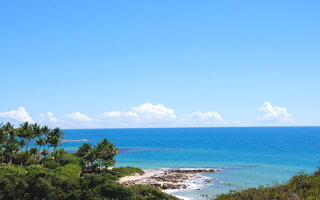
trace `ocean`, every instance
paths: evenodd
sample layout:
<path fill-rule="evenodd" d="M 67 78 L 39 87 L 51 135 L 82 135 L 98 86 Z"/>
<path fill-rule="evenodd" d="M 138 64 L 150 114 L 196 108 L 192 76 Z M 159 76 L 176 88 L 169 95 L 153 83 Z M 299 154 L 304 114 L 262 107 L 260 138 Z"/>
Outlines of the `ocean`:
<path fill-rule="evenodd" d="M 116 166 L 132 166 L 144 169 L 173 168 L 221 168 L 223 171 L 219 173 L 203 174 L 202 178 L 192 180 L 193 189 L 177 190 L 170 191 L 172 194 L 196 199 L 204 199 L 201 195 L 207 195 L 212 196 L 232 190 L 238 190 L 261 185 L 271 185 L 275 183 L 282 183 L 290 179 L 291 176 L 300 173 L 311 173 L 316 170 L 320 163 L 320 127 L 219 127 L 215 128 L 152 128 L 130 129 L 63 129 L 65 142 L 62 143 L 62 147 L 69 151 L 74 151 L 84 141 L 94 144 L 105 138 L 112 142 L 120 149 L 120 153 L 116 157 Z M 207 183 L 208 178 L 213 180 Z"/>

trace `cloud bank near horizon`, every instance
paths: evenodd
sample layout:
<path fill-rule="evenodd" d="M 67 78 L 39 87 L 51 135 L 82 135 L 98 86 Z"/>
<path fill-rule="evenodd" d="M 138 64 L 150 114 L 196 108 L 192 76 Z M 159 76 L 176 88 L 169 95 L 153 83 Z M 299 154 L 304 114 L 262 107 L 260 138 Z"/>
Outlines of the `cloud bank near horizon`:
<path fill-rule="evenodd" d="M 187 114 L 177 115 L 174 109 L 165 106 L 161 104 L 144 103 L 138 106 L 135 106 L 128 110 L 116 110 L 103 112 L 93 117 L 91 117 L 83 113 L 77 111 L 65 114 L 58 118 L 51 112 L 39 113 L 39 117 L 32 118 L 23 106 L 15 110 L 4 112 L 0 112 L 0 118 L 10 120 L 14 122 L 22 122 L 26 121 L 57 126 L 64 128 L 122 128 L 155 127 L 201 127 L 242 125 L 239 120 L 226 121 L 220 113 L 211 110 L 206 112 L 197 111 Z M 273 123 L 282 122 L 288 122 L 294 119 L 288 112 L 286 108 L 277 106 L 273 106 L 270 102 L 265 102 L 261 107 L 257 108 L 259 112 L 264 112 L 264 115 L 253 120 L 255 122 L 275 122 Z"/>
<path fill-rule="evenodd" d="M 264 112 L 264 115 L 256 119 L 259 121 L 262 122 L 288 122 L 293 120 L 294 119 L 291 115 L 286 108 L 277 106 L 273 106 L 270 102 L 264 102 L 264 104 L 256 110 L 263 112 Z"/>
<path fill-rule="evenodd" d="M 23 122 L 27 121 L 32 123 L 35 122 L 32 117 L 28 114 L 24 107 L 20 107 L 16 110 L 13 110 L 5 112 L 0 112 L 0 118 L 6 118 L 13 119 L 19 122 Z"/>

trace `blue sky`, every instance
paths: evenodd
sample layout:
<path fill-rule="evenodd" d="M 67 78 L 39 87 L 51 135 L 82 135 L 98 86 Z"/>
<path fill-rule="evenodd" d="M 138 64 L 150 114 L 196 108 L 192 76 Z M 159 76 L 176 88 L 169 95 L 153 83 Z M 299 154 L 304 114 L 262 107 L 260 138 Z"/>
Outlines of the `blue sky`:
<path fill-rule="evenodd" d="M 0 52 L 1 88 L 0 121 L 11 121 L 16 123 L 26 120 L 69 128 L 101 127 L 152 127 L 175 126 L 257 126 L 280 125 L 320 125 L 320 92 L 320 22 L 319 1 L 190 1 L 186 0 L 165 1 L 79 1 L 17 1 L 9 0 L 0 2 Z"/>

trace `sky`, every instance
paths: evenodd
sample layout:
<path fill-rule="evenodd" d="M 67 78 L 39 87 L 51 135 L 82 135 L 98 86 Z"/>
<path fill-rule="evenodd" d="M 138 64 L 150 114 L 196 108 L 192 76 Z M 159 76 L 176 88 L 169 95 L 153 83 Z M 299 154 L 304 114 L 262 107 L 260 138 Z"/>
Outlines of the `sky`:
<path fill-rule="evenodd" d="M 6 0 L 0 2 L 0 121 L 9 121 L 18 124 L 27 121 L 65 128 L 101 128 L 219 126 L 320 126 L 320 98 L 320 1 L 305 0 L 235 1 L 228 0 L 220 1 L 163 0 L 159 1 L 139 0 L 97 0 L 93 1 L 71 0 L 26 1 Z"/>

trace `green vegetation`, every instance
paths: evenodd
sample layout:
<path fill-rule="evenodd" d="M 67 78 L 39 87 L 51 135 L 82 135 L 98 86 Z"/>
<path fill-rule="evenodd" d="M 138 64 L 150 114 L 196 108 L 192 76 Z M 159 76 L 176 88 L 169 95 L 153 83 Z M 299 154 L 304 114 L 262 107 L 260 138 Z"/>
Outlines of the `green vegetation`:
<path fill-rule="evenodd" d="M 285 184 L 270 186 L 254 188 L 247 189 L 240 192 L 232 191 L 228 194 L 222 194 L 217 197 L 211 199 L 218 200 L 320 200 L 320 167 L 316 172 L 310 175 L 304 174 L 294 176 Z"/>
<path fill-rule="evenodd" d="M 21 124 L 19 128 L 14 128 L 13 124 L 7 123 L 0 126 L 0 199 L 11 200 L 79 200 L 177 200 L 177 198 L 147 186 L 139 186 L 127 187 L 115 182 L 121 177 L 135 173 L 144 173 L 141 169 L 130 167 L 122 167 L 109 169 L 115 162 L 114 157 L 118 152 L 117 148 L 111 143 L 105 139 L 100 142 L 93 147 L 87 143 L 82 144 L 75 154 L 68 153 L 63 149 L 56 148 L 61 144 L 63 134 L 59 128 L 50 129 L 46 126 L 42 127 L 36 124 L 26 123 Z"/>
<path fill-rule="evenodd" d="M 60 157 L 56 158 L 53 156 L 58 156 L 59 151 L 56 150 L 62 140 L 62 131 L 58 128 L 50 129 L 46 126 L 41 127 L 37 124 L 30 124 L 26 122 L 21 124 L 19 128 L 15 128 L 11 123 L 7 123 L 4 125 L 1 124 L 0 129 L 0 163 L 3 164 L 29 165 L 36 164 L 42 164 L 47 161 L 51 161 L 55 163 L 59 162 Z M 51 147 L 53 147 L 53 151 L 50 157 L 48 157 L 49 152 Z"/>
<path fill-rule="evenodd" d="M 99 143 L 93 147 L 88 143 L 84 143 L 78 148 L 77 152 L 77 156 L 78 156 L 83 159 L 84 164 L 83 169 L 84 172 L 100 172 L 103 166 L 104 167 L 112 166 L 115 164 L 115 160 L 113 158 L 118 152 L 117 148 L 111 143 L 106 139 L 104 139 Z"/>
<path fill-rule="evenodd" d="M 108 177 L 108 179 L 116 181 L 117 180 L 122 177 L 137 173 L 139 174 L 143 174 L 144 172 L 144 171 L 138 168 L 132 167 L 120 167 L 116 168 L 112 168 L 111 170 L 105 170 L 103 175 Z"/>

